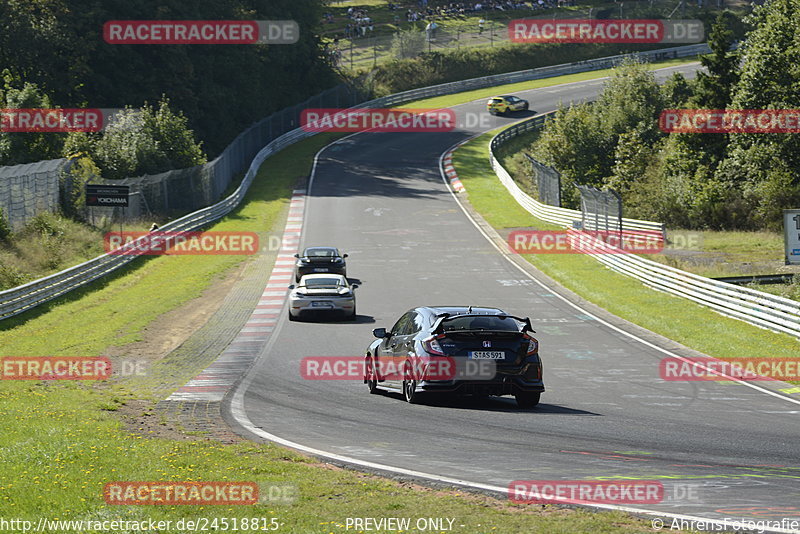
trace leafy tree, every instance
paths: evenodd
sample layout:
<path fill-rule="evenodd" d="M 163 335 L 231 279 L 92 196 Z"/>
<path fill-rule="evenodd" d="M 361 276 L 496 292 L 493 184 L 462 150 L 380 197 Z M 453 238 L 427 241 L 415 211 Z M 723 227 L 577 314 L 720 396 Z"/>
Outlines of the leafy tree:
<path fill-rule="evenodd" d="M 735 16 L 731 13 L 726 11 L 719 14 L 709 35 L 708 44 L 711 49 L 711 53 L 700 58 L 702 64 L 708 72 L 698 71 L 697 76 L 695 95 L 692 102 L 699 108 L 716 109 L 725 109 L 730 102 L 731 93 L 739 77 L 738 66 L 740 58 L 737 52 L 729 50 L 734 43 L 734 33 L 731 28 L 735 21 Z"/>
<path fill-rule="evenodd" d="M 579 205 L 579 196 L 572 183 L 595 185 L 600 185 L 610 163 L 606 157 L 611 148 L 608 136 L 602 131 L 597 117 L 587 104 L 567 107 L 560 107 L 554 119 L 548 124 L 532 148 L 534 155 L 541 161 L 556 168 L 562 175 L 562 205 L 576 209 Z"/>
<path fill-rule="evenodd" d="M 56 103 L 64 107 L 120 108 L 139 107 L 166 94 L 175 109 L 183 112 L 210 152 L 216 155 L 238 134 L 257 120 L 285 107 L 296 104 L 338 83 L 338 78 L 324 55 L 318 30 L 323 10 L 323 0 L 136 0 L 34 0 L 26 1 L 0 2 L 0 65 L 8 67 L 12 75 L 38 85 Z M 300 28 L 299 41 L 292 45 L 117 45 L 106 43 L 102 37 L 103 25 L 108 20 L 159 20 L 295 20 Z"/>
<path fill-rule="evenodd" d="M 12 165 L 32 162 L 60 157 L 60 149 L 63 143 L 64 135 L 50 132 L 6 132 L 0 131 L 0 165 Z M 44 94 L 35 84 L 26 82 L 21 84 L 21 88 L 14 87 L 15 83 L 10 74 L 6 70 L 4 85 L 0 92 L 0 108 L 24 109 L 31 108 L 53 108 L 52 103 L 48 95 Z"/>
<path fill-rule="evenodd" d="M 601 127 L 611 138 L 611 145 L 615 148 L 619 135 L 636 130 L 639 134 L 641 142 L 650 145 L 663 135 L 658 128 L 658 117 L 664 106 L 663 95 L 653 73 L 643 64 L 633 59 L 627 59 L 615 69 L 606 84 L 597 102 L 593 107 L 593 112 L 599 119 Z M 613 157 L 613 151 L 608 154 L 609 160 Z"/>
<path fill-rule="evenodd" d="M 64 149 L 67 155 L 82 152 L 88 153 L 100 169 L 104 178 L 119 179 L 147 174 L 154 174 L 170 170 L 189 167 L 206 162 L 200 143 L 195 142 L 186 117 L 170 110 L 168 101 L 165 97 L 156 108 L 148 104 L 138 110 L 126 109 L 113 119 L 111 123 L 101 135 L 78 133 L 70 134 Z"/>
<path fill-rule="evenodd" d="M 665 106 L 677 108 L 683 107 L 687 104 L 689 100 L 694 94 L 693 84 L 684 77 L 682 73 L 676 72 L 671 77 L 666 80 L 661 89 Z"/>
<path fill-rule="evenodd" d="M 425 45 L 425 33 L 415 25 L 406 30 L 397 32 L 393 35 L 391 43 L 391 51 L 392 55 L 399 59 L 415 57 L 424 51 Z"/>
<path fill-rule="evenodd" d="M 578 207 L 577 194 L 570 183 L 585 184 L 599 186 L 611 184 L 620 186 L 626 189 L 634 182 L 634 174 L 644 172 L 645 153 L 664 135 L 658 130 L 658 115 L 663 107 L 664 97 L 652 73 L 643 65 L 632 60 L 628 60 L 614 70 L 597 102 L 591 105 L 585 104 L 560 109 L 554 120 L 545 129 L 532 150 L 543 160 L 558 169 L 564 178 L 565 190 L 562 196 L 565 206 Z"/>
<path fill-rule="evenodd" d="M 743 59 L 740 77 L 732 92 L 730 107 L 734 109 L 800 109 L 800 0 L 772 0 L 755 9 L 749 21 L 755 27 L 748 34 L 741 51 Z M 749 207 L 751 225 L 778 229 L 782 209 L 800 206 L 800 178 L 796 171 L 800 166 L 800 139 L 797 134 L 731 134 L 726 157 L 717 170 L 716 179 L 720 182 L 740 189 Z"/>

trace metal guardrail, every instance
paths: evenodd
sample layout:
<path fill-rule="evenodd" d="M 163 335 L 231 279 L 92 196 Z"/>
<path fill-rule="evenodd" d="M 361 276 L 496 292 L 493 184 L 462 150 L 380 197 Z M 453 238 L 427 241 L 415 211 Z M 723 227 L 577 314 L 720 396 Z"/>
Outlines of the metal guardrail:
<path fill-rule="evenodd" d="M 574 222 L 582 220 L 582 211 L 551 206 L 540 203 L 522 191 L 494 156 L 494 151 L 500 146 L 512 138 L 529 131 L 539 129 L 544 125 L 546 121 L 555 116 L 556 112 L 549 112 L 518 123 L 498 133 L 490 142 L 490 163 L 501 181 L 517 200 L 530 212 L 543 220 L 564 226 L 572 226 Z M 622 218 L 622 230 L 632 230 L 659 232 L 666 240 L 665 225 L 661 223 L 629 218 Z M 537 210 L 535 214 L 532 210 Z"/>
<path fill-rule="evenodd" d="M 711 279 L 737 285 L 748 284 L 791 284 L 795 276 L 794 274 L 789 273 L 787 274 L 748 275 L 739 276 L 721 277 L 714 277 Z"/>
<path fill-rule="evenodd" d="M 722 314 L 768 329 L 800 337 L 800 302 L 748 288 L 704 277 L 630 254 L 615 253 L 613 248 L 595 239 L 595 250 L 587 253 L 613 270 L 637 279 L 652 288 L 688 299 L 715 310 Z M 581 232 L 583 238 L 587 233 Z M 578 232 L 572 229 L 567 232 Z"/>
<path fill-rule="evenodd" d="M 494 155 L 494 150 L 505 141 L 524 131 L 543 126 L 546 116 L 539 116 L 501 132 L 490 142 L 490 161 L 495 173 L 518 203 L 534 216 L 548 222 L 568 227 L 567 233 L 579 236 L 593 245 L 584 252 L 615 271 L 637 279 L 651 288 L 688 299 L 728 316 L 739 319 L 763 328 L 800 337 L 800 302 L 726 282 L 700 276 L 622 251 L 587 233 L 572 228 L 572 222 L 580 219 L 581 212 L 541 204 L 521 190 Z M 661 223 L 623 219 L 623 224 L 629 229 L 652 230 Z"/>
<path fill-rule="evenodd" d="M 137 256 L 104 254 L 96 258 L 54 274 L 5 291 L 0 292 L 0 320 L 22 313 L 100 278 L 131 262 Z M 514 72 L 437 85 L 398 93 L 359 104 L 353 108 L 376 107 L 390 107 L 420 99 L 506 84 L 613 67 L 628 56 L 621 55 Z M 189 231 L 199 229 L 223 217 L 235 208 L 244 197 L 260 166 L 266 158 L 285 147 L 315 134 L 298 128 L 275 139 L 257 153 L 240 185 L 230 196 L 209 207 L 196 211 L 160 227 L 159 231 Z M 632 54 L 644 60 L 657 60 L 692 56 L 708 53 L 711 49 L 705 44 L 697 44 Z M 563 208 L 550 208 L 563 211 Z"/>

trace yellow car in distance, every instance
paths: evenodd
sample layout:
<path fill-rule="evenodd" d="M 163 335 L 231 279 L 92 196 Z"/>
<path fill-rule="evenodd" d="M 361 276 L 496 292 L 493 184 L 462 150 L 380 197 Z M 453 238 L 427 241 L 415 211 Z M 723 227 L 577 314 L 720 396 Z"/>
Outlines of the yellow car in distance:
<path fill-rule="evenodd" d="M 514 111 L 525 111 L 529 109 L 529 105 L 528 101 L 512 95 L 505 95 L 501 96 L 494 96 L 487 101 L 487 109 L 491 115 L 495 115 L 499 114 L 504 115 Z"/>

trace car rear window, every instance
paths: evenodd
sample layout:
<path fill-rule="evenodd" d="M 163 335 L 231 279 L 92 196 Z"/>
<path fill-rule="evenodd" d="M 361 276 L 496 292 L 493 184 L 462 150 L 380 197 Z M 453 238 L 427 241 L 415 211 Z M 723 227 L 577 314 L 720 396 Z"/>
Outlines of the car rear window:
<path fill-rule="evenodd" d="M 516 320 L 510 317 L 502 318 L 499 316 L 488 315 L 484 316 L 472 316 L 448 318 L 442 322 L 442 328 L 446 331 L 490 330 L 499 331 L 519 331 L 519 326 Z"/>
<path fill-rule="evenodd" d="M 334 249 L 320 248 L 310 248 L 305 250 L 305 256 L 310 257 L 332 257 L 336 256 L 336 252 Z"/>
<path fill-rule="evenodd" d="M 340 280 L 336 278 L 315 278 L 311 279 L 306 279 L 304 283 L 306 287 L 314 287 L 333 286 L 337 286 L 341 285 Z"/>

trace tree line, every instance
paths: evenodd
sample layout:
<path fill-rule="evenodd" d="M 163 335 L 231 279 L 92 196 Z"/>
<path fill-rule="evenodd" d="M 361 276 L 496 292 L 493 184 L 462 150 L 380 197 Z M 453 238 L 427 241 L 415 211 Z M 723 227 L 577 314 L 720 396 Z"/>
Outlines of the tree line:
<path fill-rule="evenodd" d="M 0 133 L 0 165 L 9 165 L 73 155 L 77 152 L 89 154 L 107 178 L 118 178 L 194 165 L 216 156 L 244 129 L 273 112 L 295 104 L 340 82 L 324 53 L 317 30 L 324 8 L 324 0 L 137 0 L 31 0 L 23 2 L 0 0 L 0 108 L 49 107 L 132 108 L 122 116 L 126 126 L 108 134 Z M 103 24 L 110 20 L 295 20 L 301 29 L 299 42 L 289 45 L 161 45 L 151 44 L 131 45 L 109 44 L 103 40 Z"/>
<path fill-rule="evenodd" d="M 537 158 L 561 171 L 564 188 L 562 197 L 568 207 L 577 207 L 578 200 L 572 182 L 613 188 L 622 194 L 627 216 L 662 221 L 674 227 L 724 229 L 779 229 L 783 209 L 800 207 L 800 133 L 666 133 L 658 127 L 661 111 L 674 108 L 730 110 L 772 109 L 800 109 L 800 0 L 770 0 L 743 19 L 749 29 L 740 43 L 733 37 L 741 21 L 730 13 L 720 13 L 709 35 L 710 54 L 700 58 L 705 70 L 691 81 L 676 73 L 661 87 L 646 66 L 631 61 L 617 68 L 596 103 L 562 107 L 530 149 Z"/>

